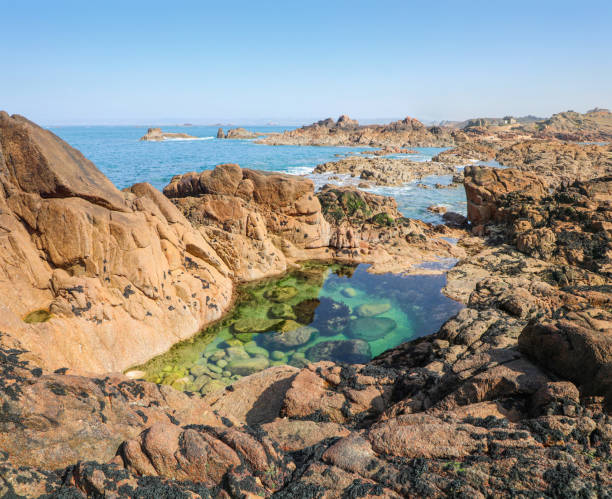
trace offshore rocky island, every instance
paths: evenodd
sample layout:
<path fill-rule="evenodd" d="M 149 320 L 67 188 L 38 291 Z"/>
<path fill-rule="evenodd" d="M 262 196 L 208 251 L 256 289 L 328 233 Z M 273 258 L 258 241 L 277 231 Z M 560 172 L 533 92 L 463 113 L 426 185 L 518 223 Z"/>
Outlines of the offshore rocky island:
<path fill-rule="evenodd" d="M 343 174 L 378 185 L 403 183 L 432 174 L 452 174 L 455 188 L 465 188 L 468 215 L 448 213 L 442 225 L 402 217 L 394 199 L 331 181 L 317 191 L 311 179 L 224 164 L 212 170 L 179 174 L 161 192 L 145 182 L 119 191 L 88 159 L 53 134 L 20 116 L 0 113 L 0 452 L 0 495 L 12 497 L 550 497 L 607 497 L 612 483 L 612 113 L 598 108 L 584 114 L 566 112 L 547 119 L 485 119 L 428 127 L 411 118 L 386 125 L 360 125 L 346 116 L 258 139 L 263 144 L 360 145 L 382 148 L 376 157 L 349 157 L 317 166 L 318 173 Z M 431 161 L 416 164 L 395 155 L 409 147 L 448 146 Z"/>

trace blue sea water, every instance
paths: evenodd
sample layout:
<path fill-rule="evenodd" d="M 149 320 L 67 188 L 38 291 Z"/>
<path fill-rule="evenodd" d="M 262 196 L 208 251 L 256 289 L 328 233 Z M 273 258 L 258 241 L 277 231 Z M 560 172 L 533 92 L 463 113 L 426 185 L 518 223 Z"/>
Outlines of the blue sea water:
<path fill-rule="evenodd" d="M 216 139 L 218 126 L 164 126 L 163 131 L 185 133 L 195 136 L 198 140 L 174 140 L 159 142 L 143 142 L 138 140 L 148 131 L 146 126 L 64 126 L 49 128 L 58 136 L 79 150 L 99 168 L 119 188 L 129 187 L 135 183 L 145 181 L 160 189 L 167 185 L 174 175 L 213 168 L 221 163 L 236 163 L 243 167 L 294 174 L 309 175 L 319 187 L 326 179 L 310 174 L 317 164 L 339 159 L 339 156 L 369 150 L 364 147 L 272 146 L 256 144 L 254 140 Z M 375 187 L 370 191 L 395 197 L 404 216 L 440 223 L 441 217 L 426 210 L 431 204 L 443 204 L 450 210 L 465 214 L 466 208 L 464 189 L 423 189 L 415 182 L 399 187 Z M 417 154 L 405 155 L 416 161 L 426 161 L 444 148 L 416 148 Z M 285 131 L 286 127 L 261 126 L 257 127 L 247 126 L 249 130 L 266 133 Z M 436 183 L 450 183 L 450 177 L 429 177 L 420 182 L 432 186 Z"/>

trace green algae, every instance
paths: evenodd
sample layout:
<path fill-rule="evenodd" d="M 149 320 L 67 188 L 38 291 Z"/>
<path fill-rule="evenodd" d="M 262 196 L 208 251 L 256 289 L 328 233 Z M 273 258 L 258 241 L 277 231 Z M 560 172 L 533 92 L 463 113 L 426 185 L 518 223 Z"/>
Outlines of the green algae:
<path fill-rule="evenodd" d="M 366 265 L 355 266 L 307 262 L 300 268 L 279 278 L 264 280 L 242 286 L 234 308 L 224 318 L 190 339 L 174 346 L 166 353 L 156 357 L 144 365 L 131 368 L 144 371 L 146 380 L 170 385 L 178 389 L 206 394 L 233 383 L 241 377 L 275 365 L 287 364 L 302 367 L 313 361 L 328 360 L 339 362 L 367 362 L 370 358 L 414 337 L 435 332 L 443 322 L 459 310 L 459 304 L 443 296 L 440 291 L 445 283 L 445 276 L 415 276 L 375 275 L 368 273 Z"/>
<path fill-rule="evenodd" d="M 48 310 L 41 309 L 29 313 L 23 318 L 24 322 L 29 324 L 38 323 L 43 323 L 48 321 L 52 316 Z"/>

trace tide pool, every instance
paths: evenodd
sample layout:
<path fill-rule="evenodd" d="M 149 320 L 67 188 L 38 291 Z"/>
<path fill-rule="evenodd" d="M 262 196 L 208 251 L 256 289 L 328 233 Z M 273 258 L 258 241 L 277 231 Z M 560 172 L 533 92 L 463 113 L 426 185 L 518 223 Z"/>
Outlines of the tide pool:
<path fill-rule="evenodd" d="M 189 340 L 176 345 L 168 352 L 135 369 L 144 371 L 147 380 L 170 385 L 176 388 L 206 394 L 232 383 L 241 377 L 260 371 L 270 366 L 287 364 L 299 367 L 322 360 L 351 363 L 364 363 L 383 352 L 411 339 L 436 332 L 443 323 L 463 307 L 440 292 L 446 281 L 445 275 L 417 275 L 369 274 L 366 265 L 350 266 L 337 264 L 305 263 L 303 267 L 280 278 L 267 280 L 243 286 L 235 306 L 223 319 Z"/>

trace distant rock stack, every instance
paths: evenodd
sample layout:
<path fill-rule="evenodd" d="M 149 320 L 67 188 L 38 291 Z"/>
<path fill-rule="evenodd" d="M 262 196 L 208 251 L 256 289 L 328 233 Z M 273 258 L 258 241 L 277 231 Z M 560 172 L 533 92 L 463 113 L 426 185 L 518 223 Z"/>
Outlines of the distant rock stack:
<path fill-rule="evenodd" d="M 221 139 L 225 138 L 224 131 L 223 133 L 223 128 L 220 127 L 218 130 L 217 135 L 217 139 Z"/>

